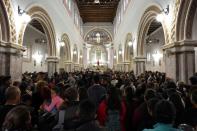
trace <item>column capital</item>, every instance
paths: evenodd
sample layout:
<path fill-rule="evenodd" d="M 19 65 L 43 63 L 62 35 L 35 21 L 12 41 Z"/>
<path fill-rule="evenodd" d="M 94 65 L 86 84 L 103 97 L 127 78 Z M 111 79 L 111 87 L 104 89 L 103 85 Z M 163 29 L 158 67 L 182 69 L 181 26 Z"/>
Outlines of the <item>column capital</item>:
<path fill-rule="evenodd" d="M 193 51 L 194 51 L 194 47 L 197 47 L 197 40 L 181 40 L 183 41 L 179 41 L 169 44 L 165 45 L 161 48 L 165 51 L 178 52 Z"/>
<path fill-rule="evenodd" d="M 11 43 L 2 41 L 0 41 L 0 51 L 1 53 L 10 54 L 22 57 L 23 53 L 25 50 L 25 48 L 23 46 Z"/>
<path fill-rule="evenodd" d="M 126 61 L 122 63 L 125 65 L 128 65 L 132 62 L 130 61 Z"/>
<path fill-rule="evenodd" d="M 56 56 L 48 56 L 46 59 L 47 62 L 58 62 L 59 60 L 60 59 Z"/>
<path fill-rule="evenodd" d="M 64 61 L 65 64 L 73 64 L 73 62 L 71 61 Z"/>
<path fill-rule="evenodd" d="M 24 46 L 14 43 L 10 42 L 2 41 L 0 41 L 0 47 L 10 48 L 17 49 L 22 51 L 26 51 L 25 50 Z"/>
<path fill-rule="evenodd" d="M 142 56 L 136 56 L 135 58 L 134 56 L 134 61 L 137 62 L 142 62 L 146 61 L 146 57 Z"/>

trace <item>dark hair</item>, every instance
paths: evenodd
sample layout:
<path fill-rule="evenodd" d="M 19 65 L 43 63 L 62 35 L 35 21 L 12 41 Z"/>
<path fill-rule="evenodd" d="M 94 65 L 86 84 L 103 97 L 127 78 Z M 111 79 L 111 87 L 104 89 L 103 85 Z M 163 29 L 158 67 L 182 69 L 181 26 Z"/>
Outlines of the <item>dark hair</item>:
<path fill-rule="evenodd" d="M 192 85 L 196 85 L 197 83 L 197 76 L 193 76 L 189 78 L 190 81 Z"/>
<path fill-rule="evenodd" d="M 135 92 L 133 88 L 134 87 L 128 86 L 127 86 L 125 90 L 126 96 L 127 103 L 128 101 L 129 103 L 133 101 L 132 100 L 134 96 Z"/>
<path fill-rule="evenodd" d="M 80 87 L 78 91 L 79 93 L 79 98 L 80 102 L 82 100 L 84 100 L 88 98 L 87 89 L 83 87 L 81 87 L 81 89 Z"/>
<path fill-rule="evenodd" d="M 161 99 L 155 98 L 151 98 L 151 99 L 147 101 L 147 109 L 152 113 L 153 113 L 156 105 L 159 101 Z"/>
<path fill-rule="evenodd" d="M 40 92 L 42 97 L 44 100 L 48 100 L 51 99 L 51 91 L 49 87 L 45 86 L 41 88 L 41 92 Z"/>
<path fill-rule="evenodd" d="M 57 94 L 59 94 L 59 89 L 57 87 L 54 87 L 50 89 L 52 90 Z"/>
<path fill-rule="evenodd" d="M 11 76 L 4 76 L 4 77 L 3 81 L 6 82 L 10 80 L 11 78 Z"/>
<path fill-rule="evenodd" d="M 87 99 L 85 100 L 84 100 L 80 103 L 79 108 L 79 113 L 80 117 L 85 119 L 94 118 L 94 117 L 96 113 L 96 108 L 95 104 L 91 101 Z"/>
<path fill-rule="evenodd" d="M 173 122 L 175 119 L 176 115 L 176 111 L 175 107 L 172 102 L 166 100 L 163 100 L 159 101 L 156 105 L 154 110 L 154 114 L 153 115 L 155 116 L 156 122 L 160 123 L 169 124 L 173 123 Z"/>
<path fill-rule="evenodd" d="M 93 79 L 95 83 L 99 83 L 100 81 L 100 77 L 97 73 L 97 75 L 94 75 Z"/>
<path fill-rule="evenodd" d="M 20 82 L 18 81 L 14 81 L 13 84 L 13 86 L 19 87 L 20 86 Z"/>
<path fill-rule="evenodd" d="M 144 97 L 146 100 L 147 101 L 150 99 L 155 97 L 156 95 L 156 91 L 152 89 L 147 89 L 145 92 Z"/>
<path fill-rule="evenodd" d="M 121 99 L 119 91 L 116 87 L 111 87 L 109 88 L 109 92 L 108 103 L 107 101 L 108 105 L 108 110 L 119 110 L 120 112 L 121 108 Z"/>
<path fill-rule="evenodd" d="M 168 80 L 165 86 L 165 88 L 170 89 L 172 88 L 175 89 L 177 88 L 176 83 L 172 80 Z"/>
<path fill-rule="evenodd" d="M 26 92 L 27 87 L 28 87 L 27 83 L 23 81 L 20 85 L 19 87 L 21 91 L 22 94 L 25 94 Z"/>
<path fill-rule="evenodd" d="M 78 91 L 74 88 L 70 87 L 66 89 L 65 92 L 65 98 L 69 100 L 70 101 L 75 101 L 76 100 L 78 96 Z"/>
<path fill-rule="evenodd" d="M 25 131 L 27 130 L 30 123 L 31 118 L 30 117 L 30 113 L 26 107 L 24 106 L 18 106 L 14 108 L 9 111 L 5 118 L 5 120 L 3 124 L 3 129 L 6 130 L 18 130 Z"/>
<path fill-rule="evenodd" d="M 191 94 L 191 99 L 194 104 L 197 104 L 197 89 L 195 90 L 193 90 Z"/>
<path fill-rule="evenodd" d="M 174 105 L 176 109 L 177 113 L 182 113 L 184 111 L 184 107 L 181 97 L 178 93 L 176 93 L 172 94 L 169 98 L 169 99 Z M 176 114 L 179 115 L 181 114 Z"/>
<path fill-rule="evenodd" d="M 28 94 L 24 94 L 21 98 L 22 103 L 23 102 L 32 101 L 32 96 Z"/>

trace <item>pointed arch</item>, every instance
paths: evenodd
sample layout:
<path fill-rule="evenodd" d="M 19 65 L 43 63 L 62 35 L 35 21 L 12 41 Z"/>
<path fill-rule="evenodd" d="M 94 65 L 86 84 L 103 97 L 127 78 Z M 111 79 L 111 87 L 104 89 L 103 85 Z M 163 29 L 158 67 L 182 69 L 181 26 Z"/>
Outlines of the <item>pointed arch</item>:
<path fill-rule="evenodd" d="M 56 40 L 55 42 L 56 38 L 55 31 L 52 20 L 51 19 L 46 10 L 39 6 L 34 6 L 29 9 L 28 9 L 27 13 L 31 16 L 32 20 L 37 20 L 43 27 L 47 37 L 48 48 L 48 52 L 49 56 L 56 56 Z M 21 46 L 22 45 L 24 36 L 24 33 L 27 25 L 23 25 L 20 31 L 19 36 L 18 42 Z"/>
<path fill-rule="evenodd" d="M 180 6 L 178 12 L 178 14 L 176 24 L 176 41 L 186 40 L 188 39 L 192 39 L 192 32 L 193 32 L 192 30 L 193 24 L 195 13 L 197 10 L 197 1 L 195 0 L 181 0 Z"/>
<path fill-rule="evenodd" d="M 71 55 L 70 44 L 70 40 L 67 34 L 65 33 L 64 33 L 61 38 L 62 42 L 64 42 L 65 46 L 64 44 L 65 56 L 65 60 L 69 62 L 71 61 Z"/>
<path fill-rule="evenodd" d="M 2 41 L 9 42 L 10 40 L 10 28 L 9 27 L 10 25 L 7 12 L 6 11 L 5 5 L 4 4 L 2 0 L 0 2 L 0 41 Z"/>
<path fill-rule="evenodd" d="M 156 5 L 151 5 L 153 6 L 148 7 L 144 13 L 141 19 L 138 30 L 137 47 L 137 56 L 144 56 L 145 54 L 144 46 L 145 40 L 145 38 L 151 23 L 155 20 L 157 15 L 162 11 L 162 8 L 160 6 Z M 164 23 L 161 23 L 164 30 L 165 42 L 166 43 L 168 43 L 168 37 L 166 28 Z"/>
<path fill-rule="evenodd" d="M 133 37 L 131 33 L 128 33 L 125 39 L 125 43 L 124 56 L 124 60 L 127 62 L 131 60 L 131 56 L 133 53 L 133 46 L 132 45 L 128 45 L 128 43 L 133 41 Z"/>

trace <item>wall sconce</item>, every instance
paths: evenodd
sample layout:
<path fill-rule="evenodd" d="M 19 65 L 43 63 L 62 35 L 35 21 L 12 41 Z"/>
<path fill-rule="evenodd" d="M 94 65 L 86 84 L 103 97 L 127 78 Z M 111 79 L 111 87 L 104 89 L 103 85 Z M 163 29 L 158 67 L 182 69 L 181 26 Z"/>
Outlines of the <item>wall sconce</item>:
<path fill-rule="evenodd" d="M 169 14 L 169 5 L 164 9 L 162 10 L 160 14 L 157 15 L 156 19 L 158 22 L 162 22 L 164 19 L 164 14 L 167 15 Z"/>
<path fill-rule="evenodd" d="M 134 37 L 133 39 L 129 40 L 128 45 L 130 48 L 132 46 L 135 39 Z"/>
<path fill-rule="evenodd" d="M 74 49 L 73 54 L 76 55 L 77 53 L 76 49 Z"/>
<path fill-rule="evenodd" d="M 65 45 L 65 44 L 63 40 L 62 39 L 58 39 L 60 47 L 66 46 Z"/>
<path fill-rule="evenodd" d="M 128 43 L 128 47 L 129 45 L 131 47 L 133 43 L 132 43 L 131 39 Z"/>
<path fill-rule="evenodd" d="M 81 56 L 80 54 L 80 58 L 83 58 L 82 54 Z"/>
<path fill-rule="evenodd" d="M 122 53 L 122 50 L 119 50 L 119 55 L 123 54 Z"/>
<path fill-rule="evenodd" d="M 19 5 L 18 8 L 18 15 L 21 16 L 24 22 L 25 23 L 29 23 L 31 20 L 31 16 L 27 14 L 27 12 L 26 11 L 21 9 Z"/>
<path fill-rule="evenodd" d="M 114 58 L 115 59 L 118 57 L 115 55 Z"/>
<path fill-rule="evenodd" d="M 169 5 L 167 5 L 167 6 L 164 10 L 163 8 L 163 12 L 167 15 L 169 14 Z"/>

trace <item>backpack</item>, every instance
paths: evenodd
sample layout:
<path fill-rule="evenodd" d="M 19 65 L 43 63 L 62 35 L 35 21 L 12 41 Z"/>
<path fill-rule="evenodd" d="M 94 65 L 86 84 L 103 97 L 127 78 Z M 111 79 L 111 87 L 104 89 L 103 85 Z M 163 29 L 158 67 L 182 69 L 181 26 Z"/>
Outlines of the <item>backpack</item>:
<path fill-rule="evenodd" d="M 39 115 L 38 124 L 39 131 L 47 131 L 45 130 L 50 131 L 51 131 L 53 126 L 54 126 L 55 120 L 55 114 L 53 114 L 49 112 L 45 112 L 43 113 L 42 113 Z"/>
<path fill-rule="evenodd" d="M 109 131 L 121 131 L 120 120 L 120 112 L 117 110 L 108 110 L 107 114 L 108 113 L 107 121 L 106 122 L 106 126 L 108 130 Z"/>

